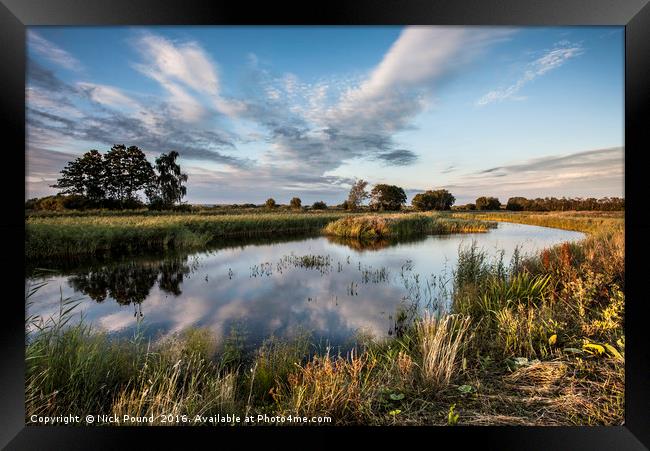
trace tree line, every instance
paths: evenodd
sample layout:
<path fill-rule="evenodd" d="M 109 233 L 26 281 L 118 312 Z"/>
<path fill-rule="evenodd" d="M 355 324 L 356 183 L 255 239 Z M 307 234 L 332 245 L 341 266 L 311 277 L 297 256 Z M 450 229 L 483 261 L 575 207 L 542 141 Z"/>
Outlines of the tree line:
<path fill-rule="evenodd" d="M 40 199 L 31 199 L 25 203 L 27 208 L 48 209 L 70 208 L 74 209 L 89 208 L 138 208 L 143 206 L 139 194 L 145 194 L 150 209 L 171 209 L 177 206 L 186 194 L 187 175 L 182 172 L 177 160 L 179 154 L 175 151 L 160 154 L 153 165 L 147 160 L 143 151 L 135 145 L 127 147 L 123 144 L 115 144 L 105 155 L 93 149 L 67 164 L 61 172 L 61 176 L 53 187 L 61 189 L 61 193 L 69 196 L 51 196 Z M 512 211 L 624 210 L 624 199 L 615 197 L 595 198 L 543 198 L 529 199 L 522 197 L 510 197 L 504 209 Z M 388 184 L 378 184 L 368 191 L 368 181 L 361 179 L 354 182 L 346 200 L 337 207 L 352 211 L 361 209 L 364 201 L 369 200 L 368 208 L 373 211 L 399 211 L 406 205 L 407 196 L 403 188 Z M 499 210 L 503 206 L 497 197 L 481 196 L 472 203 L 454 207 L 456 199 L 446 188 L 418 193 L 412 198 L 411 205 L 416 211 L 449 210 L 453 208 L 457 210 Z M 302 209 L 302 200 L 294 196 L 289 203 L 290 209 Z M 312 203 L 311 210 L 324 210 L 328 208 L 324 201 Z M 273 198 L 268 198 L 264 205 L 268 209 L 275 209 L 278 205 Z M 253 204 L 245 204 L 241 207 L 257 207 Z"/>
<path fill-rule="evenodd" d="M 506 204 L 506 210 L 517 211 L 569 211 L 573 210 L 604 211 L 619 211 L 625 209 L 625 199 L 616 197 L 592 198 L 557 198 L 553 197 L 530 199 L 522 197 L 511 197 Z"/>
<path fill-rule="evenodd" d="M 142 204 L 138 193 L 144 193 L 151 208 L 168 209 L 181 202 L 186 193 L 187 175 L 181 171 L 180 165 L 176 161 L 179 155 L 176 151 L 160 154 L 153 165 L 147 160 L 143 151 L 137 146 L 114 145 L 105 155 L 94 149 L 85 153 L 80 157 L 68 163 L 61 172 L 61 176 L 52 187 L 61 189 L 61 194 L 68 194 L 82 198 L 87 206 L 111 208 L 132 208 Z"/>
<path fill-rule="evenodd" d="M 382 184 L 377 184 L 369 191 L 367 191 L 368 182 L 362 179 L 356 181 L 351 188 L 347 198 L 341 206 L 348 210 L 358 210 L 364 201 L 370 199 L 369 208 L 374 211 L 399 211 L 406 203 L 407 197 L 404 189 L 396 185 Z M 455 197 L 448 191 L 444 189 L 437 190 L 428 190 L 423 193 L 419 193 L 414 196 L 411 203 L 414 208 L 419 211 L 440 210 L 449 210 L 455 201 Z"/>
<path fill-rule="evenodd" d="M 624 210 L 625 206 L 624 198 L 613 197 L 595 198 L 557 198 L 553 197 L 530 199 L 522 197 L 510 197 L 505 206 L 505 210 L 516 211 L 554 211 L 587 210 L 609 211 Z M 403 188 L 393 185 L 381 184 L 375 185 L 371 191 L 367 191 L 368 182 L 363 180 L 357 180 L 353 185 L 346 200 L 341 207 L 351 210 L 359 209 L 364 200 L 370 199 L 369 206 L 370 210 L 384 210 L 393 211 L 400 210 L 406 203 L 406 195 Z M 447 189 L 438 189 L 416 194 L 410 203 L 414 209 L 419 211 L 442 210 L 450 210 L 455 202 L 455 198 Z M 469 210 L 499 210 L 503 206 L 497 197 L 487 196 L 481 196 L 476 199 L 474 203 L 454 207 L 454 209 Z"/>

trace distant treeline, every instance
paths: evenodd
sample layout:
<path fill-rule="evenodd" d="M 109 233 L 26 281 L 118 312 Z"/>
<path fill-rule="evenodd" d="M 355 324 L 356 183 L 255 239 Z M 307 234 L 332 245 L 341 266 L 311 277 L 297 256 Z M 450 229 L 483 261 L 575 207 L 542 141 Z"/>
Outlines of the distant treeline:
<path fill-rule="evenodd" d="M 155 161 L 155 166 L 148 162 L 143 151 L 136 146 L 115 145 L 103 156 L 98 150 L 91 150 L 75 160 L 68 162 L 56 184 L 51 186 L 62 190 L 55 196 L 29 199 L 25 206 L 27 210 L 139 209 L 188 211 L 197 210 L 219 210 L 225 206 L 192 206 L 181 202 L 185 195 L 187 178 L 176 161 L 179 155 L 176 151 L 161 154 Z M 398 211 L 406 206 L 407 196 L 403 188 L 395 185 L 377 184 L 368 192 L 368 181 L 359 179 L 352 184 L 347 199 L 335 207 L 329 206 L 324 201 L 316 201 L 310 206 L 303 206 L 300 198 L 292 197 L 288 206 L 278 204 L 274 198 L 268 198 L 262 206 L 250 203 L 226 206 L 232 209 L 250 209 L 262 207 L 266 209 L 318 210 L 341 209 L 352 211 Z M 607 211 L 624 210 L 624 199 L 615 197 L 595 198 L 537 198 L 511 197 L 505 207 L 508 211 L 545 211 L 592 210 Z M 456 199 L 447 189 L 436 189 L 415 194 L 411 202 L 411 209 L 419 211 L 446 210 L 500 210 L 504 207 L 497 197 L 481 196 L 472 203 L 460 206 L 454 206 Z M 139 195 L 143 191 L 149 203 L 141 202 Z M 368 206 L 363 204 L 369 199 Z"/>
<path fill-rule="evenodd" d="M 598 199 L 594 198 L 557 198 L 553 197 L 530 199 L 522 197 L 511 197 L 506 204 L 506 210 L 515 211 L 568 211 L 572 210 L 599 211 L 619 211 L 625 209 L 625 199 L 616 197 L 606 197 Z"/>

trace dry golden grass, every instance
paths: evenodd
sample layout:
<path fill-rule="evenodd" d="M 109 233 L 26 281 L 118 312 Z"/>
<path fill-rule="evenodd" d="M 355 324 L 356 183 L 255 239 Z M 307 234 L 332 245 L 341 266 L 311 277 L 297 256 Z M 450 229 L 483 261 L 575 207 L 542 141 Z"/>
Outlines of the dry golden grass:
<path fill-rule="evenodd" d="M 171 425 L 179 423 L 164 421 L 164 416 L 186 416 L 192 420 L 194 416 L 221 413 L 230 413 L 234 410 L 237 375 L 231 372 L 215 376 L 215 368 L 200 358 L 194 356 L 184 360 L 180 360 L 171 366 L 165 365 L 159 371 L 148 372 L 140 377 L 133 386 L 125 388 L 115 398 L 112 408 L 112 413 L 121 419 L 124 415 L 146 417 L 152 417 L 154 421 L 146 424 L 155 425 Z"/>
<path fill-rule="evenodd" d="M 315 356 L 310 362 L 300 367 L 297 372 L 289 375 L 286 385 L 280 385 L 273 393 L 273 397 L 280 412 L 285 415 L 312 416 L 322 415 L 334 417 L 335 422 L 360 423 L 372 414 L 371 406 L 375 393 L 379 386 L 379 380 L 370 376 L 376 362 L 367 355 L 358 355 L 353 351 L 348 357 Z"/>
<path fill-rule="evenodd" d="M 417 322 L 415 329 L 421 355 L 420 368 L 420 375 L 424 384 L 434 389 L 438 389 L 448 385 L 457 366 L 458 356 L 470 325 L 470 318 L 457 315 L 450 315 L 440 318 L 433 316 L 427 315 Z"/>

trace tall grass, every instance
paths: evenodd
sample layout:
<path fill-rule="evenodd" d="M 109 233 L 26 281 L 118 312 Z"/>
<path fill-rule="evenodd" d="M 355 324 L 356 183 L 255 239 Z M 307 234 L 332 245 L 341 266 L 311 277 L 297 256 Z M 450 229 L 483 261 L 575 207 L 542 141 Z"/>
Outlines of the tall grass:
<path fill-rule="evenodd" d="M 28 259 L 60 257 L 74 257 L 100 254 L 104 252 L 135 252 L 176 248 L 196 248 L 205 245 L 215 238 L 287 234 L 320 230 L 326 224 L 341 217 L 344 213 L 270 213 L 266 214 L 216 215 L 178 214 L 125 216 L 31 217 L 26 220 L 26 255 Z"/>
<path fill-rule="evenodd" d="M 497 224 L 478 220 L 469 220 L 454 218 L 444 215 L 427 213 L 415 214 L 406 214 L 369 215 L 345 217 L 327 224 L 323 231 L 326 235 L 367 240 L 377 240 L 389 238 L 398 238 L 416 235 L 485 232 Z"/>
<path fill-rule="evenodd" d="M 112 403 L 111 413 L 121 418 L 125 415 L 154 418 L 152 424 L 163 424 L 167 422 L 165 416 L 178 416 L 185 415 L 190 418 L 200 415 L 232 414 L 235 410 L 235 396 L 238 373 L 233 371 L 222 371 L 212 362 L 205 360 L 194 352 L 175 361 L 168 361 L 156 354 L 148 354 L 144 366 L 129 380 L 124 388 L 118 392 Z"/>
<path fill-rule="evenodd" d="M 154 423 L 160 423 L 162 414 L 197 415 L 233 412 L 237 372 L 225 369 L 217 362 L 206 358 L 211 348 L 211 335 L 195 331 L 189 331 L 175 340 L 166 340 L 155 345 L 146 342 L 141 334 L 137 334 L 131 339 L 114 339 L 83 321 L 72 323 L 73 313 L 78 303 L 70 299 L 61 299 L 59 314 L 51 318 L 27 317 L 28 330 L 26 352 L 26 416 L 41 415 L 52 416 L 74 414 L 109 414 L 143 416 L 154 415 Z"/>
<path fill-rule="evenodd" d="M 424 384 L 435 389 L 443 388 L 449 384 L 458 364 L 458 356 L 470 326 L 470 318 L 456 315 L 448 315 L 441 318 L 430 315 L 426 315 L 416 323 L 416 335 L 421 355 L 420 371 Z"/>
<path fill-rule="evenodd" d="M 130 253 L 171 249 L 194 249 L 206 246 L 211 241 L 221 238 L 272 236 L 323 231 L 327 235 L 375 240 L 382 238 L 399 238 L 417 235 L 430 234 L 483 232 L 497 225 L 486 221 L 452 218 L 447 215 L 425 214 L 381 214 L 358 216 L 343 212 L 275 212 L 262 211 L 254 213 L 228 214 L 172 214 L 168 213 L 35 216 L 26 218 L 26 256 L 28 260 L 55 258 L 75 258 L 101 255 L 108 253 Z"/>
<path fill-rule="evenodd" d="M 72 411 L 80 412 L 109 411 L 111 398 L 129 379 L 130 375 L 141 365 L 144 355 L 141 343 L 133 342 L 129 343 L 112 341 L 103 333 L 93 330 L 83 321 L 66 328 L 72 317 L 71 312 L 77 304 L 69 299 L 61 299 L 59 315 L 45 320 L 41 318 L 28 318 L 31 330 L 27 337 L 28 343 L 26 350 L 26 409 L 29 414 L 53 415 L 68 414 Z"/>
<path fill-rule="evenodd" d="M 379 379 L 372 374 L 376 362 L 366 354 L 358 355 L 353 351 L 347 358 L 339 356 L 333 357 L 328 353 L 323 356 L 316 356 L 304 366 L 300 367 L 298 372 L 290 374 L 286 384 L 279 385 L 273 394 L 279 413 L 285 415 L 312 416 L 323 415 L 333 417 L 336 421 L 350 423 L 361 423 L 372 415 L 372 402 L 379 387 Z"/>

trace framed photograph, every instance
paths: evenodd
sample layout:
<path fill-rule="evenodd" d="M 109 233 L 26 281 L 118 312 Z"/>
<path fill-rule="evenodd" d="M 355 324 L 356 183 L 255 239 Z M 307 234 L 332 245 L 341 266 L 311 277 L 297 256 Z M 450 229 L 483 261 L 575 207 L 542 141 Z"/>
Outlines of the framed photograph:
<path fill-rule="evenodd" d="M 646 449 L 650 446 L 647 338 L 643 334 L 642 270 L 648 222 L 641 208 L 647 111 L 649 102 L 650 8 L 645 1 L 481 2 L 367 1 L 296 5 L 171 2 L 1 0 L 2 112 L 7 129 L 6 182 L 7 284 L 25 289 L 7 299 L 0 409 L 3 413 L 1 444 L 9 449 L 113 447 L 137 434 L 161 434 L 171 426 L 192 436 L 216 428 L 243 439 L 248 430 L 274 435 L 304 433 L 313 438 L 365 427 L 373 438 L 403 440 L 390 429 L 407 426 L 421 440 L 447 439 L 500 449 Z"/>

